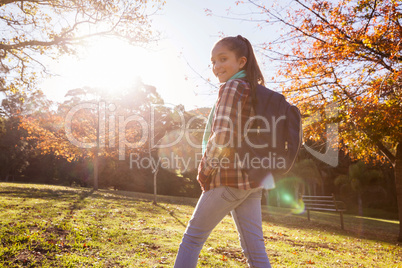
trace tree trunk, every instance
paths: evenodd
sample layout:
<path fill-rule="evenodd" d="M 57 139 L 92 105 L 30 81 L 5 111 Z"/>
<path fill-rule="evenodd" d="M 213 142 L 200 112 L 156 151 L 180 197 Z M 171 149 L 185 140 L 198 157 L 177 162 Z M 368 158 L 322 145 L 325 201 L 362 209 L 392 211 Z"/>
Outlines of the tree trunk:
<path fill-rule="evenodd" d="M 98 174 L 99 168 L 99 161 L 98 154 L 98 150 L 97 148 L 94 157 L 94 161 L 93 165 L 94 171 L 93 177 L 94 176 L 93 188 L 94 190 L 98 190 L 99 184 L 98 185 L 99 176 L 99 172 Z"/>
<path fill-rule="evenodd" d="M 276 195 L 277 205 L 278 207 L 282 207 L 281 206 L 280 194 L 279 191 L 276 191 Z"/>
<path fill-rule="evenodd" d="M 154 171 L 154 199 L 153 203 L 156 204 L 157 204 L 157 175 L 159 170 L 159 166 L 156 166 L 156 169 Z"/>
<path fill-rule="evenodd" d="M 362 198 L 362 194 L 360 190 L 359 190 L 357 194 L 358 200 L 358 214 L 359 216 L 363 216 L 363 209 Z"/>
<path fill-rule="evenodd" d="M 300 191 L 300 184 L 298 183 L 297 182 L 294 188 L 294 198 L 295 202 L 299 199 Z"/>
<path fill-rule="evenodd" d="M 399 232 L 398 241 L 402 243 L 402 141 L 397 145 L 396 158 L 394 166 L 395 181 L 397 200 L 398 207 L 399 225 Z"/>

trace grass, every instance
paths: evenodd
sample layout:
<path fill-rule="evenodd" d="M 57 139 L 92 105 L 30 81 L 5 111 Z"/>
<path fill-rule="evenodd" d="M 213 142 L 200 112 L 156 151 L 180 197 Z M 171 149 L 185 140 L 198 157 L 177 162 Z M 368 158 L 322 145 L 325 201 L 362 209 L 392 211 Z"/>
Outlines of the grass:
<path fill-rule="evenodd" d="M 196 200 L 190 199 L 158 196 L 158 205 L 152 204 L 152 195 L 104 190 L 94 191 L 89 189 L 44 185 L 0 183 L 0 267 L 172 267 L 186 225 L 191 216 Z M 339 215 L 331 213 L 312 212 L 310 223 L 304 214 L 294 215 L 287 209 L 264 206 L 263 219 L 264 238 L 272 267 L 402 267 L 402 247 L 396 241 L 398 230 L 398 222 L 394 221 L 345 215 L 345 230 L 340 230 Z M 199 259 L 199 267 L 248 267 L 238 242 L 237 233 L 231 218 L 227 216 L 217 227 L 206 242 Z"/>

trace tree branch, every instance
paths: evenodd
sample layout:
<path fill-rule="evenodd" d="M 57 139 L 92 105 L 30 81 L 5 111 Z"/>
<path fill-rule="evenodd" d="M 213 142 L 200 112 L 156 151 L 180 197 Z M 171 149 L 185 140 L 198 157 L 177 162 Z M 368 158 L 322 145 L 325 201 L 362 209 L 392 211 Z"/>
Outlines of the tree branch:
<path fill-rule="evenodd" d="M 267 8 L 256 3 L 252 0 L 249 0 L 250 3 L 263 10 L 268 14 L 275 18 L 276 19 L 280 22 L 292 28 L 301 33 L 305 36 L 307 36 L 317 40 L 323 43 L 326 43 L 326 41 L 319 38 L 315 36 L 304 31 L 300 28 L 295 25 L 292 24 L 279 17 L 268 10 Z"/>
<path fill-rule="evenodd" d="M 397 156 L 395 156 L 386 148 L 382 142 L 378 141 L 375 142 L 376 145 L 379 149 L 389 160 L 392 164 L 393 165 L 395 165 L 396 157 Z"/>
<path fill-rule="evenodd" d="M 372 18 L 373 18 L 373 16 L 377 6 L 377 0 L 374 0 L 374 8 L 373 6 L 372 11 L 369 17 L 366 25 L 363 31 L 363 33 L 366 33 Z"/>

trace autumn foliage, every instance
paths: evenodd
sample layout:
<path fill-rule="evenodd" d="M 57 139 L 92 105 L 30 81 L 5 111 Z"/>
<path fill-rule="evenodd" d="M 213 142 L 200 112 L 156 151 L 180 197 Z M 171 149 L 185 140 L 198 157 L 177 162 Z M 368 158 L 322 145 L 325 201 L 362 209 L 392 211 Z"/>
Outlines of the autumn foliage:
<path fill-rule="evenodd" d="M 279 63 L 277 72 L 281 80 L 277 80 L 282 90 L 296 104 L 300 107 L 305 118 L 317 114 L 322 115 L 329 107 L 336 112 L 331 118 L 323 118 L 320 122 L 305 128 L 305 140 L 326 141 L 323 133 L 328 123 L 337 123 L 339 131 L 339 137 L 344 150 L 353 158 L 368 161 L 388 161 L 394 167 L 400 217 L 402 222 L 402 57 L 402 8 L 400 0 L 343 0 L 339 1 L 309 0 L 294 0 L 284 7 L 278 2 L 271 7 L 264 6 L 263 1 L 247 1 L 264 15 L 267 27 L 278 22 L 282 26 L 279 39 L 263 45 L 264 53 Z M 399 238 L 402 240 L 402 226 Z"/>
<path fill-rule="evenodd" d="M 369 155 L 379 157 L 378 150 L 375 146 L 380 142 L 389 145 L 388 150 L 394 151 L 398 142 L 402 139 L 401 92 L 401 64 L 402 60 L 401 49 L 402 29 L 399 23 L 401 16 L 401 8 L 398 1 L 342 1 L 335 3 L 327 1 L 295 1 L 300 8 L 291 13 L 283 21 L 290 27 L 285 41 L 291 43 L 291 49 L 281 56 L 282 64 L 278 72 L 283 77 L 290 82 L 282 84 L 282 88 L 302 108 L 304 115 L 311 115 L 322 107 L 326 107 L 330 104 L 335 104 L 338 109 L 344 144 L 349 151 L 358 158 L 365 158 Z M 389 156 L 389 151 L 384 154 Z"/>

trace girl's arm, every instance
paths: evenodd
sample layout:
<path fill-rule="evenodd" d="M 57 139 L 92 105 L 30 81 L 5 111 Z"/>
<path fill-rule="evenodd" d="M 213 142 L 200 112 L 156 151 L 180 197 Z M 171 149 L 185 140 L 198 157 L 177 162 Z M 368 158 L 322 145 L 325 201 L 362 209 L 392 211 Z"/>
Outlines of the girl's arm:
<path fill-rule="evenodd" d="M 210 181 L 212 176 L 222 168 L 233 166 L 233 163 L 228 163 L 227 159 L 223 159 L 231 153 L 235 147 L 239 135 L 242 135 L 243 126 L 251 113 L 251 107 L 250 102 L 247 102 L 250 92 L 249 84 L 244 81 L 239 79 L 229 81 L 222 86 L 220 90 L 214 120 L 212 126 L 212 131 L 207 146 L 206 151 L 201 161 L 198 175 L 201 182 L 206 181 Z"/>

